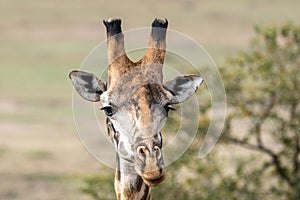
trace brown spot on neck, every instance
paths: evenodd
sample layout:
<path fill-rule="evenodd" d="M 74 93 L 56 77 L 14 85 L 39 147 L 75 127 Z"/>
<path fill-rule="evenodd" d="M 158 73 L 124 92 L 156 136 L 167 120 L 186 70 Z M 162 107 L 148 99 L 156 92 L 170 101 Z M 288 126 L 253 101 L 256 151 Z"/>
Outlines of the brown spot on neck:
<path fill-rule="evenodd" d="M 150 200 L 150 187 L 143 182 L 141 178 L 141 182 L 137 182 L 137 186 L 136 188 L 132 190 L 133 189 L 127 190 L 129 189 L 124 189 L 122 192 L 122 196 L 127 200 Z M 139 191 L 138 189 L 139 187 Z"/>

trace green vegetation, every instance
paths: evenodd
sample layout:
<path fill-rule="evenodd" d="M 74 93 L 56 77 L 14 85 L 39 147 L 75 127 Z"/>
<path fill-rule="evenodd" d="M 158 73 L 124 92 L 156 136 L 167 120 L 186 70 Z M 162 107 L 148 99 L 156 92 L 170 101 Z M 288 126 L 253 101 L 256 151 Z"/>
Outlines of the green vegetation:
<path fill-rule="evenodd" d="M 281 26 L 256 27 L 257 36 L 253 41 L 251 50 L 248 52 L 243 52 L 235 58 L 230 60 L 231 68 L 224 69 L 224 74 L 227 90 L 229 105 L 232 109 L 227 118 L 227 129 L 224 138 L 229 142 L 250 150 L 259 152 L 259 156 L 264 158 L 253 167 L 249 169 L 249 165 L 253 165 L 253 161 L 243 163 L 239 169 L 240 173 L 248 173 L 256 177 L 255 188 L 262 193 L 268 193 L 275 198 L 280 197 L 286 199 L 300 199 L 300 193 L 300 94 L 300 26 L 291 23 L 287 23 Z M 232 123 L 237 119 L 248 120 L 247 129 L 244 133 L 240 133 Z"/>
<path fill-rule="evenodd" d="M 110 171 L 106 170 L 106 175 L 100 176 L 90 176 L 86 178 L 85 179 L 85 185 L 80 188 L 81 191 L 86 194 L 90 195 L 93 199 L 98 200 L 112 200 L 116 199 L 114 188 L 114 179 L 111 177 L 114 177 L 114 173 L 112 173 L 111 169 Z"/>

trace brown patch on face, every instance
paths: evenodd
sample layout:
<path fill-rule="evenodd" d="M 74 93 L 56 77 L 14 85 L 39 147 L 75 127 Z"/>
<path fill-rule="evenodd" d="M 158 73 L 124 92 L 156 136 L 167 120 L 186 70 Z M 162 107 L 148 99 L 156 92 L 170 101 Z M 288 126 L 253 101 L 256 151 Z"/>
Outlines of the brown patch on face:
<path fill-rule="evenodd" d="M 142 128 L 154 126 L 152 124 L 155 119 L 153 119 L 153 113 L 150 113 L 153 111 L 152 106 L 155 105 L 159 105 L 162 107 L 166 105 L 170 98 L 170 93 L 164 89 L 162 85 L 156 84 L 147 84 L 138 88 L 134 91 L 132 95 L 128 96 L 128 98 L 130 98 L 131 113 L 132 111 L 136 117 L 136 121 L 139 122 Z"/>
<path fill-rule="evenodd" d="M 139 124 L 141 127 L 145 127 L 149 125 L 151 122 L 151 105 L 148 92 L 146 88 L 144 87 L 139 87 L 134 93 L 132 97 L 133 102 L 136 102 L 133 104 L 134 108 L 135 109 L 133 109 L 136 114 L 137 120 Z"/>

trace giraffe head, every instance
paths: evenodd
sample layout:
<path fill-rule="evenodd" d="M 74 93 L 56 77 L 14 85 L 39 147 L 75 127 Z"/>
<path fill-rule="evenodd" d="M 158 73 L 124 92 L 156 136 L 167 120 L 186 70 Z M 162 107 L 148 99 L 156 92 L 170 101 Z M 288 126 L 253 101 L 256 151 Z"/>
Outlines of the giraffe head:
<path fill-rule="evenodd" d="M 162 68 L 165 56 L 167 20 L 155 19 L 152 24 L 152 28 L 145 56 L 140 61 L 136 62 L 130 61 L 125 52 L 124 45 L 124 37 L 121 30 L 121 19 L 109 19 L 103 22 L 107 29 L 108 55 L 109 66 L 108 71 L 108 83 L 101 81 L 93 74 L 81 71 L 74 70 L 69 74 L 75 89 L 84 99 L 94 102 L 100 102 L 101 108 L 107 116 L 107 122 L 109 135 L 114 143 L 117 154 L 118 164 L 118 169 L 125 172 L 137 173 L 148 186 L 155 186 L 164 180 L 165 174 L 163 169 L 164 165 L 162 150 L 162 139 L 161 130 L 172 104 L 177 104 L 183 102 L 193 95 L 202 82 L 202 78 L 197 75 L 179 76 L 168 82 L 163 83 L 163 79 Z"/>

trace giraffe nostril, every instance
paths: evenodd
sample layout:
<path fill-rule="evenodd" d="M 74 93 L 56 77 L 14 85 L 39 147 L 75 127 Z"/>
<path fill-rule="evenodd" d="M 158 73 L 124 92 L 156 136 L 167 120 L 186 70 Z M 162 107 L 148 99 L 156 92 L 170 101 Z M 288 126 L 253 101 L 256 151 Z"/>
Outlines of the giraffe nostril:
<path fill-rule="evenodd" d="M 156 145 L 153 149 L 155 155 L 158 160 L 161 156 L 161 149 L 157 146 Z"/>
<path fill-rule="evenodd" d="M 138 156 L 143 156 L 141 157 L 145 158 L 148 151 L 146 147 L 144 146 L 140 146 L 137 148 L 137 152 Z"/>
<path fill-rule="evenodd" d="M 143 155 L 145 154 L 144 150 L 141 148 L 139 151 L 140 154 Z"/>

